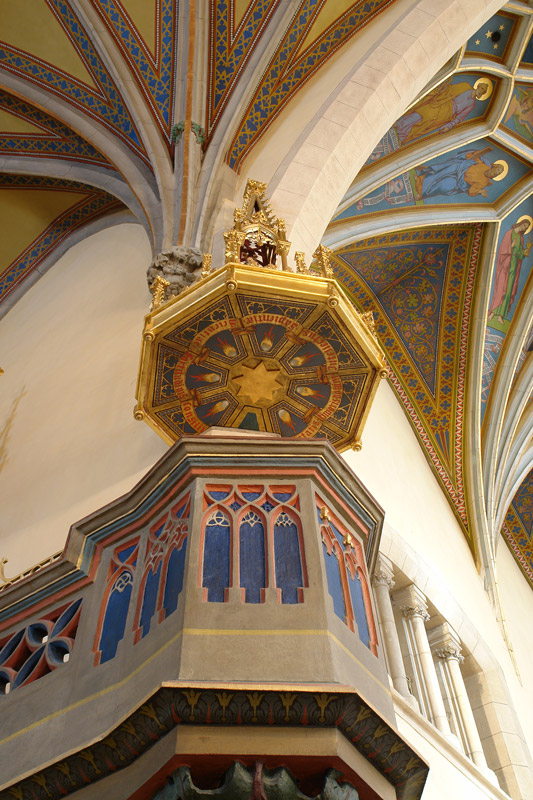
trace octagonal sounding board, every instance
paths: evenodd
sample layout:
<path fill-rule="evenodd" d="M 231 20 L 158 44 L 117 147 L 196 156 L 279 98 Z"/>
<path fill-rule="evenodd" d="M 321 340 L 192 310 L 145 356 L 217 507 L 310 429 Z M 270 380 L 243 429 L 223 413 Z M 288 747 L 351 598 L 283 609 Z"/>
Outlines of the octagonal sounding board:
<path fill-rule="evenodd" d="M 380 378 L 387 374 L 384 358 L 372 332 L 333 278 L 311 274 L 299 257 L 298 273 L 276 268 L 276 238 L 274 225 L 269 225 L 269 263 L 265 266 L 250 256 L 251 242 L 257 251 L 258 231 L 242 230 L 261 214 L 263 233 L 266 219 L 256 200 L 248 219 L 242 211 L 236 215 L 236 229 L 228 233 L 240 236 L 242 246 L 225 251 L 234 260 L 212 273 L 202 269 L 202 279 L 146 316 L 137 395 L 136 419 L 144 419 L 170 444 L 184 436 L 198 434 L 214 426 L 269 432 L 285 437 L 326 438 L 338 449 L 360 448 L 360 435 Z M 327 274 L 327 254 L 319 252 L 319 268 Z M 237 261 L 242 252 L 247 264 Z"/>

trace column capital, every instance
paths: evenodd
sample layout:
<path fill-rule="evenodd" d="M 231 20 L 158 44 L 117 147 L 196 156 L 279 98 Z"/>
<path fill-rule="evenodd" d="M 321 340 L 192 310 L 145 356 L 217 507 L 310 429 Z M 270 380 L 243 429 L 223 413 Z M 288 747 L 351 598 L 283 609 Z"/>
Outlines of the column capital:
<path fill-rule="evenodd" d="M 394 594 L 394 603 L 399 606 L 403 616 L 407 618 L 419 617 L 425 621 L 430 620 L 430 615 L 428 612 L 426 598 L 424 594 L 413 584 L 412 584 Z"/>
<path fill-rule="evenodd" d="M 379 553 L 374 574 L 374 585 L 383 585 L 387 586 L 390 592 L 395 586 L 392 562 L 385 556 Z"/>
<path fill-rule="evenodd" d="M 443 623 L 428 631 L 428 639 L 432 650 L 439 658 L 445 660 L 454 659 L 461 663 L 464 659 L 461 653 L 462 648 L 458 635 L 448 623 Z"/>

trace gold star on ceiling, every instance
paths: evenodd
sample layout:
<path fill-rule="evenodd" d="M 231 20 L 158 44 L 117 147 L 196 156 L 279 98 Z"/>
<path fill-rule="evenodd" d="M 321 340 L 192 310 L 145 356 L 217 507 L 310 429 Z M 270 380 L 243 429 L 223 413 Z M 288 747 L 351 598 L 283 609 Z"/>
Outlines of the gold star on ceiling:
<path fill-rule="evenodd" d="M 499 26 L 499 30 L 502 31 L 504 30 L 504 26 L 503 24 Z"/>
<path fill-rule="evenodd" d="M 494 44 L 494 46 L 493 46 L 496 51 L 498 48 L 498 44 Z"/>
<path fill-rule="evenodd" d="M 485 35 L 487 37 L 485 38 L 490 38 L 492 35 L 492 31 L 488 30 Z"/>
<path fill-rule="evenodd" d="M 476 42 L 475 43 L 476 45 L 480 45 L 480 40 L 478 39 L 474 41 Z"/>
<path fill-rule="evenodd" d="M 235 383 L 239 386 L 238 393 L 240 399 L 244 396 L 248 397 L 253 405 L 258 404 L 261 406 L 270 405 L 273 401 L 275 396 L 281 388 L 278 376 L 280 375 L 279 368 L 274 368 L 268 369 L 265 365 L 263 360 L 253 368 L 244 366 L 241 375 L 234 378 Z"/>

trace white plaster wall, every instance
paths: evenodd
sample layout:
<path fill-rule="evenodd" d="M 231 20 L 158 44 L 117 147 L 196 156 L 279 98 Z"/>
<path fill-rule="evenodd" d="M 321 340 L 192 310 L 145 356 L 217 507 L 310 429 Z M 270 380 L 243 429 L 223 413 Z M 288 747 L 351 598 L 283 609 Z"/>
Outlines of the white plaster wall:
<path fill-rule="evenodd" d="M 489 651 L 500 665 L 529 748 L 533 741 L 533 686 L 530 679 L 533 660 L 533 595 L 503 542 L 499 547 L 497 570 L 502 605 L 520 676 L 516 672 L 497 619 L 467 544 L 454 515 L 430 467 L 406 416 L 392 388 L 382 381 L 362 436 L 363 448 L 359 453 L 346 453 L 346 460 L 386 512 L 381 548 L 419 587 L 442 615 L 455 627 L 459 636 L 468 641 L 474 657 L 485 663 Z M 439 783 L 435 782 L 435 793 L 428 793 L 428 800 L 439 797 Z M 517 752 L 517 763 L 523 763 L 523 756 Z M 450 788 L 455 779 L 450 772 Z M 445 759 L 437 772 L 444 768 Z M 458 792 L 457 797 L 467 796 Z"/>
<path fill-rule="evenodd" d="M 521 713 L 521 721 L 525 739 L 529 744 L 530 751 L 533 751 L 533 688 L 532 684 L 533 666 L 533 593 L 503 539 L 498 544 L 497 561 L 497 571 L 499 590 L 506 619 L 506 624 L 518 667 L 519 676 L 510 672 L 506 674 L 515 706 Z M 526 692 L 526 706 L 521 707 Z"/>
<path fill-rule="evenodd" d="M 143 318 L 151 302 L 146 283 L 146 269 L 151 259 L 149 243 L 142 226 L 125 224 L 99 232 L 71 248 L 22 298 L 0 323 L 0 364 L 6 373 L 0 377 L 0 555 L 9 558 L 5 571 L 8 578 L 64 547 L 70 524 L 126 492 L 168 448 L 146 424 L 134 421 L 133 411 Z M 11 412 L 18 397 L 19 402 L 10 423 Z"/>

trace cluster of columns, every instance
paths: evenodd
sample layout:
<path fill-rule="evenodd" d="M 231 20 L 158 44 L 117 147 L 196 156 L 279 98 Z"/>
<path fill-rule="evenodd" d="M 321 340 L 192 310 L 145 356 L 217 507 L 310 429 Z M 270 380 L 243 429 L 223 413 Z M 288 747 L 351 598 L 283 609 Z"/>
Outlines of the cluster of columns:
<path fill-rule="evenodd" d="M 446 622 L 428 630 L 425 625 L 430 619 L 426 597 L 413 583 L 391 595 L 394 585 L 394 572 L 390 560 L 380 554 L 374 577 L 374 589 L 378 610 L 383 644 L 393 686 L 410 704 L 421 711 L 447 739 L 458 745 L 458 736 L 466 754 L 485 774 L 489 772 L 461 671 L 460 665 L 463 659 L 459 637 Z M 400 610 L 404 625 L 404 631 L 417 689 L 418 701 L 411 692 L 405 668 L 394 612 L 394 605 Z M 452 733 L 444 702 L 443 689 L 451 711 L 458 735 Z"/>

